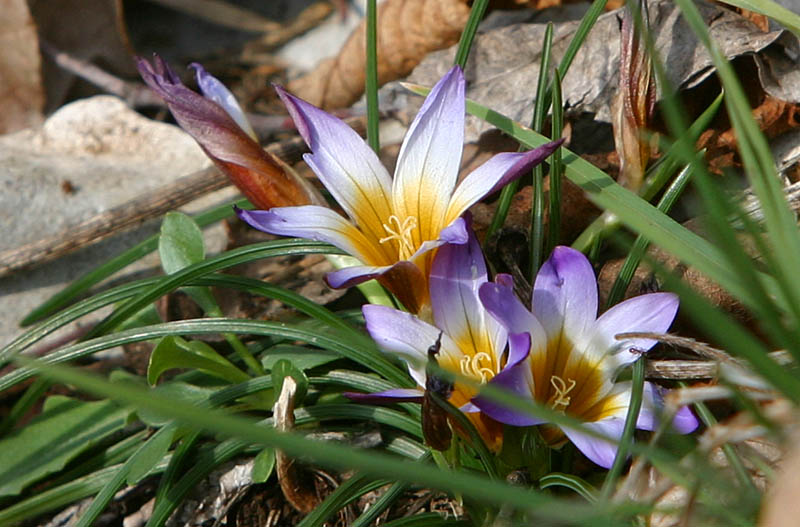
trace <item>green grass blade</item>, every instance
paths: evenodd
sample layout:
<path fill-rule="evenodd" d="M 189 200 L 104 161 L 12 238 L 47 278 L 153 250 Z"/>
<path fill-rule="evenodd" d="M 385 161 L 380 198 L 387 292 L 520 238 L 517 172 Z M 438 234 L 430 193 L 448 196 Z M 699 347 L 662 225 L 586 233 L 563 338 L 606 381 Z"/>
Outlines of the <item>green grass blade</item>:
<path fill-rule="evenodd" d="M 613 284 L 606 303 L 606 310 L 621 301 L 640 262 L 650 242 L 645 237 L 640 235 L 636 239 L 627 256 Z M 659 201 L 657 208 L 666 214 L 671 208 L 682 193 L 689 181 L 691 173 L 691 167 L 687 165 L 675 179 Z"/>
<path fill-rule="evenodd" d="M 598 491 L 595 487 L 578 476 L 561 473 L 551 473 L 539 479 L 539 488 L 543 490 L 552 487 L 562 487 L 570 489 L 591 503 L 597 502 Z"/>
<path fill-rule="evenodd" d="M 386 480 L 377 480 L 371 481 L 370 478 L 362 474 L 355 474 L 340 484 L 333 493 L 332 493 L 300 522 L 296 527 L 320 527 L 325 524 L 326 520 L 338 511 L 364 494 L 375 490 L 391 482 Z"/>
<path fill-rule="evenodd" d="M 685 0 L 678 0 L 677 4 L 691 28 L 708 50 L 726 92 L 725 101 L 731 121 L 737 133 L 738 144 L 746 175 L 761 204 L 765 224 L 778 267 L 773 270 L 781 286 L 780 290 L 796 319 L 800 319 L 800 280 L 796 279 L 796 262 L 800 261 L 800 241 L 794 216 L 787 204 L 768 144 L 752 115 L 748 100 L 732 66 L 711 39 L 708 29 L 694 4 Z"/>
<path fill-rule="evenodd" d="M 540 518 L 557 519 L 586 524 L 608 514 L 608 510 L 600 507 L 589 508 L 573 503 L 567 507 L 557 500 L 534 491 L 497 482 L 465 472 L 455 473 L 373 452 L 362 452 L 350 447 L 310 440 L 293 433 L 282 433 L 268 427 L 260 426 L 249 420 L 214 410 L 198 408 L 131 385 L 115 384 L 73 369 L 37 363 L 40 372 L 61 382 L 72 384 L 101 397 L 107 397 L 170 417 L 188 426 L 234 437 L 251 444 L 279 448 L 290 456 L 311 459 L 324 466 L 344 470 L 360 470 L 366 475 L 416 483 L 463 494 L 485 503 L 508 504 L 530 512 Z"/>
<path fill-rule="evenodd" d="M 597 20 L 604 11 L 607 0 L 594 0 L 586 13 L 582 19 L 559 64 L 558 68 L 558 74 L 561 79 L 564 79 L 574 59 Z"/>
<path fill-rule="evenodd" d="M 233 333 L 280 337 L 295 340 L 302 340 L 323 348 L 336 352 L 359 363 L 400 387 L 407 387 L 413 385 L 406 374 L 388 360 L 374 345 L 367 347 L 362 343 L 355 343 L 343 337 L 341 333 L 334 330 L 326 332 L 306 329 L 299 325 L 274 322 L 251 321 L 235 319 L 203 319 L 197 320 L 179 321 L 132 329 L 93 339 L 66 347 L 50 354 L 43 359 L 44 364 L 56 364 L 71 361 L 113 347 L 168 336 L 180 335 Z M 0 392 L 30 377 L 35 374 L 35 368 L 23 366 L 7 374 L 0 378 Z"/>
<path fill-rule="evenodd" d="M 128 475 L 137 461 L 137 457 L 135 453 L 118 469 L 114 475 L 103 487 L 80 517 L 80 519 L 75 523 L 75 527 L 91 527 L 95 522 L 98 517 L 108 505 L 118 490 L 124 485 Z M 137 452 L 141 452 L 148 447 L 148 444 L 154 443 L 159 441 L 166 436 L 172 436 L 175 432 L 175 427 L 171 425 L 167 425 L 158 430 L 157 432 L 141 445 Z"/>
<path fill-rule="evenodd" d="M 720 284 L 747 305 L 755 304 L 755 300 L 750 290 L 731 269 L 726 263 L 727 259 L 721 250 L 660 212 L 653 206 L 615 182 L 609 176 L 567 149 L 562 147 L 563 160 L 566 177 L 585 191 L 590 199 L 600 207 L 611 211 L 636 232 L 646 236 L 652 241 Z M 538 147 L 550 140 L 492 110 L 468 100 L 467 105 L 468 112 L 490 123 L 530 148 Z"/>
<path fill-rule="evenodd" d="M 105 333 L 113 329 L 128 318 L 164 294 L 184 285 L 190 281 L 218 270 L 258 259 L 279 256 L 314 254 L 341 254 L 340 250 L 327 244 L 305 240 L 289 239 L 284 239 L 245 246 L 221 254 L 185 268 L 164 278 L 154 287 L 127 302 L 94 328 L 86 337 L 90 338 Z"/>
<path fill-rule="evenodd" d="M 529 281 L 532 283 L 544 258 L 544 192 L 544 168 L 541 163 L 533 167 L 532 176 L 533 192 L 532 196 L 530 242 L 529 252 L 530 256 Z M 551 57 L 553 29 L 553 25 L 551 21 L 546 27 L 541 54 L 541 58 L 535 103 L 531 128 L 541 133 L 544 126 L 544 122 L 549 110 L 549 99 L 547 91 Z"/>
<path fill-rule="evenodd" d="M 143 290 L 157 283 L 160 278 L 149 278 L 115 287 L 84 300 L 51 317 L 37 326 L 27 331 L 15 339 L 0 351 L 0 364 L 4 364 L 12 357 L 63 326 L 85 315 L 103 307 L 138 294 Z"/>
<path fill-rule="evenodd" d="M 488 4 L 488 0 L 475 0 L 472 5 L 470 14 L 460 39 L 453 64 L 460 66 L 462 70 L 466 68 L 466 64 L 472 45 L 473 40 Z"/>
<path fill-rule="evenodd" d="M 377 11 L 376 0 L 367 0 L 366 9 L 366 70 L 365 91 L 367 107 L 367 142 L 377 155 L 380 151 L 378 93 L 377 29 Z"/>
<path fill-rule="evenodd" d="M 600 499 L 604 501 L 608 500 L 614 490 L 618 479 L 622 471 L 624 465 L 627 461 L 630 445 L 633 441 L 633 437 L 642 403 L 645 366 L 645 361 L 641 358 L 634 363 L 633 369 L 632 388 L 630 401 L 623 431 L 612 467 L 607 474 L 600 495 Z"/>
<path fill-rule="evenodd" d="M 78 296 L 111 275 L 149 254 L 157 249 L 159 234 L 155 234 L 74 281 L 45 302 L 35 308 L 23 318 L 19 325 L 24 327 L 36 322 L 51 314 L 71 302 Z M 193 217 L 199 226 L 203 227 L 234 215 L 233 209 L 234 205 L 244 208 L 251 206 L 245 198 L 237 201 L 219 206 Z"/>
<path fill-rule="evenodd" d="M 563 170 L 560 147 L 550 156 L 550 182 L 548 211 L 549 215 L 549 228 L 548 241 L 544 254 L 549 254 L 560 242 L 561 204 L 561 181 Z M 564 119 L 563 112 L 563 105 L 561 85 L 561 78 L 557 68 L 554 73 L 552 85 L 553 102 L 552 115 L 551 137 L 554 141 L 562 136 Z"/>

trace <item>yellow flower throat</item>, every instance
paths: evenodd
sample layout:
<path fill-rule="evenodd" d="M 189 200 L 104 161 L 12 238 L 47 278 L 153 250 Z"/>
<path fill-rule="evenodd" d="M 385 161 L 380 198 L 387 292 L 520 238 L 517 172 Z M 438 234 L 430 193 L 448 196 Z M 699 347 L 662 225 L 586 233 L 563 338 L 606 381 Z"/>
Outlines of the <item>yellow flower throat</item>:
<path fill-rule="evenodd" d="M 383 227 L 386 231 L 388 235 L 378 241 L 382 244 L 392 240 L 397 240 L 399 248 L 399 260 L 408 260 L 414 254 L 415 250 L 413 242 L 412 232 L 418 225 L 416 217 L 412 216 L 408 216 L 401 222 L 399 218 L 395 215 L 391 215 L 388 219 L 388 223 L 384 223 Z"/>

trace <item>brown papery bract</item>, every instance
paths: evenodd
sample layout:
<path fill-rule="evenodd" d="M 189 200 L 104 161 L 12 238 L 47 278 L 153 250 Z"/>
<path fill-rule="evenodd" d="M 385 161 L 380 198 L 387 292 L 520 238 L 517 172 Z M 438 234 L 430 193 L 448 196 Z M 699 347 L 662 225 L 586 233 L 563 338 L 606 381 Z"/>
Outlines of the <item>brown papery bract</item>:
<path fill-rule="evenodd" d="M 377 14 L 377 35 L 378 83 L 382 84 L 406 76 L 429 52 L 449 47 L 458 41 L 468 18 L 470 9 L 465 0 L 387 0 L 379 6 Z M 336 57 L 324 60 L 308 74 L 290 83 L 287 88 L 292 93 L 324 109 L 347 108 L 361 97 L 365 87 L 366 53 L 365 21 L 361 22 L 346 42 Z"/>

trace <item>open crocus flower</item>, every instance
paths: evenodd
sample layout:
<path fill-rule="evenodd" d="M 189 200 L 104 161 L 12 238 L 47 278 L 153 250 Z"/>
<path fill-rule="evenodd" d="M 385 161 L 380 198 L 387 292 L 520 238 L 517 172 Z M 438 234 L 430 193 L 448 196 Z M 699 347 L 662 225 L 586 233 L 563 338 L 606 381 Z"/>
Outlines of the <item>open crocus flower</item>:
<path fill-rule="evenodd" d="M 321 203 L 322 199 L 314 188 L 280 160 L 262 149 L 252 128 L 233 95 L 222 83 L 208 73 L 198 64 L 191 65 L 196 69 L 198 83 L 204 95 L 197 94 L 182 84 L 179 78 L 159 56 L 155 55 L 152 64 L 141 58 L 137 58 L 137 66 L 143 79 L 166 103 L 179 125 L 194 138 L 209 157 L 254 205 L 261 208 Z"/>
<path fill-rule="evenodd" d="M 557 141 L 527 152 L 498 154 L 470 174 L 456 187 L 464 136 L 465 102 L 465 82 L 460 68 L 454 67 L 433 88 L 409 129 L 399 153 L 393 180 L 375 154 L 353 130 L 340 120 L 277 87 L 300 133 L 312 151 L 304 159 L 349 217 L 349 221 L 328 208 L 312 206 L 273 209 L 268 211 L 240 211 L 240 217 L 254 227 L 269 233 L 307 238 L 331 243 L 359 260 L 362 265 L 341 269 L 328 275 L 326 280 L 333 288 L 348 287 L 376 278 L 394 294 L 409 311 L 430 318 L 428 279 L 434 249 L 445 243 L 466 244 L 467 233 L 461 216 L 470 206 L 544 160 L 562 143 Z"/>
<path fill-rule="evenodd" d="M 632 298 L 615 306 L 597 318 L 597 284 L 590 262 L 579 252 L 566 247 L 557 247 L 537 275 L 534 287 L 531 313 L 515 296 L 508 275 L 498 275 L 496 282 L 482 285 L 479 294 L 485 308 L 502 323 L 511 336 L 522 333 L 530 336 L 530 353 L 510 356 L 502 371 L 492 380 L 493 384 L 584 422 L 584 427 L 616 440 L 621 437 L 631 396 L 632 382 L 614 382 L 617 372 L 655 345 L 655 341 L 647 339 L 616 340 L 615 335 L 628 332 L 664 332 L 670 327 L 678 308 L 678 297 L 670 293 L 653 293 Z M 617 448 L 616 444 L 568 427 L 543 427 L 543 435 L 552 445 L 563 441 L 564 435 L 593 462 L 608 469 L 613 463 Z M 519 426 L 542 424 L 540 420 L 479 396 L 473 401 L 481 410 L 498 421 Z M 636 428 L 652 430 L 656 424 L 661 399 L 658 386 L 645 382 L 643 401 Z M 677 432 L 688 433 L 695 429 L 698 423 L 688 408 L 681 408 L 671 424 Z"/>
<path fill-rule="evenodd" d="M 508 332 L 481 306 L 477 291 L 487 280 L 487 273 L 480 247 L 473 233 L 469 232 L 467 244 L 449 244 L 440 248 L 433 262 L 430 278 L 430 291 L 434 325 L 430 324 L 411 314 L 384 306 L 364 305 L 363 310 L 368 332 L 383 350 L 398 355 L 407 363 L 410 374 L 421 388 L 392 390 L 375 394 L 348 394 L 352 399 L 374 401 L 411 401 L 422 402 L 422 387 L 426 386 L 427 350 L 442 336 L 437 360 L 440 367 L 482 383 L 490 381 L 502 368 Z M 502 444 L 502 426 L 482 414 L 470 401 L 476 394 L 475 388 L 456 382 L 449 401 L 467 414 L 486 443 L 493 450 L 498 452 Z M 529 339 L 527 334 L 517 335 L 510 345 L 510 354 L 527 354 Z"/>

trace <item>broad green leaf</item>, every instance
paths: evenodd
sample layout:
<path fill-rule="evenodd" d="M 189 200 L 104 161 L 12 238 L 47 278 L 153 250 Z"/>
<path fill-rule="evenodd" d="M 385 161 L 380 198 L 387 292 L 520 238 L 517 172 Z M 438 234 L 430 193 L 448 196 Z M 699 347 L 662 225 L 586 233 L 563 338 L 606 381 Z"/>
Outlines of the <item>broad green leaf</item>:
<path fill-rule="evenodd" d="M 254 461 L 254 465 L 252 471 L 252 478 L 254 483 L 263 483 L 267 481 L 271 475 L 273 471 L 275 463 L 275 452 L 273 448 L 265 448 L 257 455 Z"/>
<path fill-rule="evenodd" d="M 158 247 L 163 269 L 166 274 L 173 274 L 195 264 L 202 262 L 205 257 L 205 250 L 202 232 L 197 224 L 191 217 L 179 212 L 171 212 L 166 215 L 161 227 Z M 200 287 L 187 287 L 182 290 L 190 295 L 206 313 L 217 311 L 217 305 L 209 289 Z"/>
<path fill-rule="evenodd" d="M 267 370 L 271 370 L 278 361 L 284 359 L 289 360 L 298 369 L 303 371 L 341 359 L 341 355 L 325 350 L 313 350 L 305 347 L 293 345 L 276 345 L 268 350 L 261 358 L 262 365 Z"/>
<path fill-rule="evenodd" d="M 188 383 L 177 381 L 170 381 L 148 390 L 152 393 L 170 400 L 199 407 L 207 402 L 210 396 L 215 390 L 208 388 L 204 388 Z M 172 419 L 167 415 L 145 409 L 138 409 L 137 414 L 142 422 L 149 426 L 156 427 L 161 427 L 167 425 Z M 119 386 L 134 386 L 139 387 L 139 384 L 129 383 L 124 383 Z"/>
<path fill-rule="evenodd" d="M 297 388 L 294 402 L 295 406 L 300 406 L 307 392 L 308 384 L 308 379 L 302 371 L 293 365 L 291 361 L 285 359 L 281 359 L 274 364 L 272 370 L 272 380 L 276 397 L 280 394 L 286 377 L 292 377 L 297 384 Z"/>
<path fill-rule="evenodd" d="M 16 495 L 29 485 L 60 470 L 70 461 L 93 447 L 108 436 L 124 427 L 129 410 L 109 401 L 85 402 L 62 396 L 51 396 L 46 401 L 42 413 L 23 428 L 0 440 L 0 496 Z"/>
<path fill-rule="evenodd" d="M 190 265 L 203 261 L 205 254 L 204 242 L 201 230 L 192 218 L 180 212 L 171 212 L 166 215 L 161 227 L 159 242 L 159 253 L 164 271 L 169 274 L 179 271 Z"/>
<path fill-rule="evenodd" d="M 156 384 L 159 378 L 165 371 L 176 368 L 196 369 L 233 383 L 246 381 L 250 377 L 240 370 L 229 361 L 220 355 L 206 343 L 199 341 L 188 341 L 179 337 L 165 337 L 159 341 L 152 353 L 149 361 L 147 375 L 148 382 L 152 385 Z"/>

